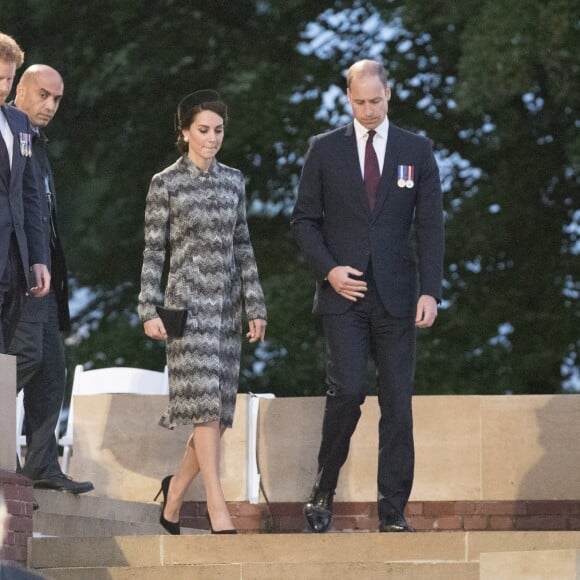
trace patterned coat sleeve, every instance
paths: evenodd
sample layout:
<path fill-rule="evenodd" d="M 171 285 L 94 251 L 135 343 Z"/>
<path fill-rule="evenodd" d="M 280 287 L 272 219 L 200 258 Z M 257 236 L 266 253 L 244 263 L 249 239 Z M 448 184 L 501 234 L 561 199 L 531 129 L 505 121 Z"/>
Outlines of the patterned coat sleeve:
<path fill-rule="evenodd" d="M 166 255 L 166 246 L 168 233 L 169 215 L 169 198 L 166 186 L 161 176 L 157 175 L 152 179 L 147 197 L 146 205 L 144 230 L 145 234 L 145 246 L 143 254 L 143 263 L 141 277 L 141 287 L 138 304 L 138 315 L 143 322 L 157 317 L 156 306 L 163 304 L 163 294 L 160 287 L 162 273 Z"/>
<path fill-rule="evenodd" d="M 242 176 L 242 181 L 239 201 L 237 213 L 237 220 L 234 235 L 234 253 L 236 264 L 242 280 L 243 291 L 246 314 L 249 320 L 258 319 L 267 319 L 266 306 L 263 291 L 260 284 L 257 266 L 250 238 L 246 215 L 246 205 L 245 188 Z"/>

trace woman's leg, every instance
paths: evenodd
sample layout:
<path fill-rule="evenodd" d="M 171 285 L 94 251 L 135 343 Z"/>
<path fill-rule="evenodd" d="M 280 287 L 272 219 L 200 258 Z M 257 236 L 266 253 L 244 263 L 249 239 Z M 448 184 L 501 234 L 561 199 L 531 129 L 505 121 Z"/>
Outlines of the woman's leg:
<path fill-rule="evenodd" d="M 202 474 L 206 492 L 208 512 L 213 531 L 220 531 L 233 528 L 233 526 L 225 500 L 219 474 L 221 450 L 221 437 L 223 430 L 218 421 L 196 425 L 193 435 L 198 464 Z"/>
<path fill-rule="evenodd" d="M 164 517 L 171 522 L 178 522 L 180 510 L 186 492 L 192 482 L 198 474 L 200 470 L 195 447 L 193 433 L 189 438 L 186 446 L 186 450 L 177 470 L 172 478 L 170 483 L 168 496 L 164 511 Z"/>

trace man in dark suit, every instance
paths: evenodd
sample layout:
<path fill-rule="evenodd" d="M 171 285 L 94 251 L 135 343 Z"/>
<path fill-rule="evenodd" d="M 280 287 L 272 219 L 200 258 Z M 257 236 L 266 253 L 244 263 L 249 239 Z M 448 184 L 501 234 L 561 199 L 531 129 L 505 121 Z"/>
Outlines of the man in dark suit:
<path fill-rule="evenodd" d="M 18 317 L 22 297 L 27 290 L 32 296 L 41 297 L 49 293 L 50 275 L 47 268 L 47 249 L 45 244 L 41 219 L 40 193 L 36 186 L 31 163 L 31 128 L 25 115 L 5 103 L 11 89 L 16 71 L 23 62 L 24 54 L 16 42 L 10 37 L 0 32 L 0 353 L 4 353 Z M 28 281 L 29 272 L 32 272 L 31 289 Z"/>
<path fill-rule="evenodd" d="M 65 358 L 61 332 L 70 330 L 67 272 L 64 254 L 57 227 L 57 207 L 53 177 L 47 153 L 47 139 L 42 129 L 48 125 L 58 110 L 64 91 L 63 79 L 56 70 L 46 65 L 33 65 L 24 72 L 17 86 L 15 103 L 16 107 L 28 116 L 33 129 L 32 147 L 34 176 L 37 184 L 43 193 L 42 214 L 46 243 L 50 250 L 49 255 L 52 280 L 49 294 L 38 301 L 25 298 L 19 320 L 12 340 L 9 346 L 9 353 L 17 356 L 17 380 L 18 390 L 24 389 L 25 430 L 27 443 L 26 458 L 22 473 L 31 479 L 35 488 L 52 489 L 77 494 L 93 490 L 92 482 L 76 482 L 62 473 L 58 459 L 58 446 L 55 433 L 64 394 L 66 381 Z"/>
<path fill-rule="evenodd" d="M 444 243 L 442 196 L 438 170 L 429 140 L 403 130 L 390 123 L 387 114 L 391 94 L 385 69 L 377 61 L 363 60 L 354 64 L 347 74 L 347 94 L 355 120 L 346 126 L 313 138 L 304 164 L 291 226 L 299 246 L 318 278 L 313 312 L 322 315 L 327 347 L 327 395 L 318 461 L 318 476 L 304 511 L 309 527 L 316 532 L 325 532 L 331 524 L 333 498 L 340 470 L 347 458 L 350 440 L 359 419 L 367 391 L 367 364 L 370 355 L 376 367 L 378 399 L 380 407 L 378 472 L 378 498 L 379 530 L 387 532 L 413 531 L 404 518 L 404 510 L 411 492 L 414 470 L 414 450 L 411 403 L 415 362 L 416 328 L 428 328 L 434 323 L 441 295 Z"/>

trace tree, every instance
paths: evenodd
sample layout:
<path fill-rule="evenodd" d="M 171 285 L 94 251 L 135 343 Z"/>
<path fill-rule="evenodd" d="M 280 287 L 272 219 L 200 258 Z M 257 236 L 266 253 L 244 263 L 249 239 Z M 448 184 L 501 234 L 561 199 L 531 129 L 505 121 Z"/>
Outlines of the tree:
<path fill-rule="evenodd" d="M 419 378 L 421 388 L 474 392 L 559 393 L 569 370 L 562 368 L 565 360 L 578 360 L 580 311 L 579 307 L 578 220 L 580 149 L 580 98 L 576 89 L 579 83 L 580 5 L 574 1 L 543 2 L 486 0 L 458 3 L 440 2 L 393 2 L 380 12 L 387 22 L 399 17 L 404 32 L 387 45 L 383 54 L 394 72 L 396 91 L 403 103 L 394 107 L 407 125 L 425 127 L 449 165 L 456 153 L 463 161 L 452 168 L 445 201 L 448 213 L 447 274 L 449 308 L 442 313 L 439 327 L 422 342 L 425 352 Z"/>
<path fill-rule="evenodd" d="M 175 159 L 173 117 L 178 99 L 199 87 L 218 88 L 227 98 L 232 114 L 220 160 L 243 170 L 247 178 L 251 230 L 269 309 L 268 343 L 243 350 L 242 389 L 273 391 L 279 396 L 323 393 L 324 355 L 320 324 L 310 315 L 313 282 L 290 234 L 288 219 L 309 137 L 347 120 L 343 72 L 356 58 L 383 58 L 391 73 L 393 92 L 390 116 L 394 122 L 433 138 L 443 173 L 447 219 L 446 301 L 434 329 L 420 334 L 417 392 L 559 392 L 569 370 L 579 361 L 578 172 L 580 161 L 578 67 L 580 7 L 575 0 L 513 0 L 466 0 L 462 3 L 418 0 L 309 2 L 305 0 L 209 0 L 110 0 L 86 4 L 65 0 L 1 0 L 2 30 L 14 36 L 27 52 L 27 64 L 44 61 L 60 70 L 65 78 L 65 97 L 57 117 L 48 130 L 57 183 L 63 235 L 75 287 L 87 290 L 83 308 L 75 316 L 76 333 L 69 341 L 70 361 L 101 366 L 116 364 L 163 368 L 163 348 L 145 338 L 135 312 L 141 262 L 144 200 L 151 175 Z"/>
<path fill-rule="evenodd" d="M 241 169 L 248 178 L 247 191 L 254 239 L 271 314 L 268 345 L 257 350 L 245 348 L 242 380 L 255 390 L 260 384 L 272 391 L 272 379 L 284 384 L 277 392 L 311 392 L 321 374 L 320 356 L 313 356 L 309 346 L 320 339 L 307 311 L 311 284 L 299 270 L 296 246 L 290 236 L 288 220 L 280 217 L 290 203 L 307 137 L 323 127 L 314 117 L 316 103 L 308 100 L 295 104 L 290 98 L 300 84 L 307 57 L 294 50 L 302 29 L 320 10 L 307 1 L 237 2 L 214 1 L 132 0 L 82 4 L 68 0 L 3 0 L 3 29 L 16 37 L 27 53 L 26 65 L 45 61 L 61 71 L 65 79 L 65 96 L 57 118 L 48 129 L 59 197 L 60 219 L 74 288 L 86 290 L 82 307 L 75 315 L 75 333 L 68 341 L 71 366 L 79 362 L 99 367 L 117 364 L 162 368 L 164 349 L 145 337 L 136 315 L 142 249 L 145 196 L 151 175 L 175 160 L 173 115 L 179 98 L 200 87 L 218 88 L 228 101 L 231 119 L 220 160 Z M 297 275 L 301 276 L 302 290 L 286 301 Z M 311 330 L 305 332 L 294 324 L 297 318 L 306 319 Z M 287 372 L 296 358 L 301 372 Z M 269 379 L 257 372 L 262 366 L 272 375 Z"/>

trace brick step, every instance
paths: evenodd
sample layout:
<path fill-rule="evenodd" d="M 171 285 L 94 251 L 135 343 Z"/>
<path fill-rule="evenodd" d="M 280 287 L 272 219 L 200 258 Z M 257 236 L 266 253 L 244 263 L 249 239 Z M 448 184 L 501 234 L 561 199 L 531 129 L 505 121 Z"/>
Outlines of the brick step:
<path fill-rule="evenodd" d="M 580 530 L 580 501 L 524 501 L 415 501 L 408 504 L 406 514 L 409 523 L 420 531 L 445 531 L 568 530 Z M 34 512 L 33 532 L 45 535 L 108 535 L 159 534 L 164 533 L 158 524 L 159 504 L 135 502 L 99 497 L 91 493 L 78 496 L 45 490 L 34 490 L 34 495 L 40 505 L 40 510 Z M 228 506 L 236 528 L 243 532 L 270 532 L 297 533 L 309 531 L 302 513 L 303 504 L 298 502 L 250 504 L 246 502 L 229 502 Z M 377 502 L 338 502 L 334 504 L 332 531 L 377 531 L 378 525 Z M 185 502 L 181 511 L 181 527 L 196 530 L 209 530 L 205 502 Z M 89 525 L 91 517 L 99 520 L 93 528 Z"/>
<path fill-rule="evenodd" d="M 420 531 L 515 531 L 538 530 L 580 530 L 580 500 L 500 500 L 494 501 L 410 501 L 405 514 L 410 524 Z M 230 502 L 229 509 L 237 529 L 243 531 L 296 533 L 309 531 L 302 512 L 303 503 L 295 502 L 249 504 L 245 502 Z M 378 525 L 377 502 L 334 502 L 332 531 L 377 531 Z M 208 527 L 205 502 L 187 502 L 182 507 L 181 524 L 193 528 L 204 528 Z"/>

